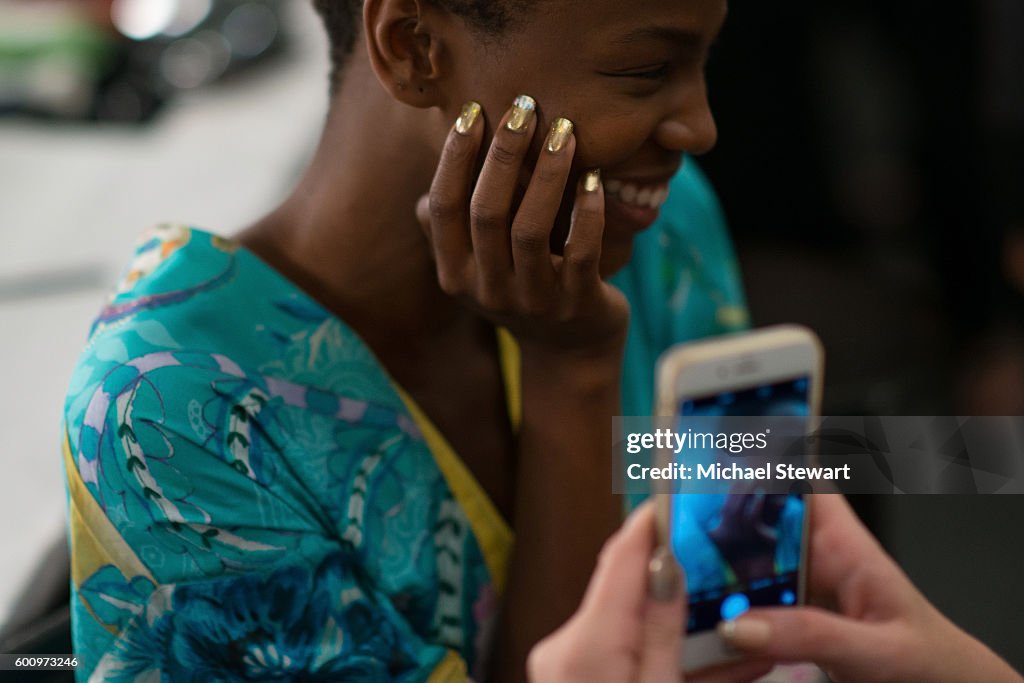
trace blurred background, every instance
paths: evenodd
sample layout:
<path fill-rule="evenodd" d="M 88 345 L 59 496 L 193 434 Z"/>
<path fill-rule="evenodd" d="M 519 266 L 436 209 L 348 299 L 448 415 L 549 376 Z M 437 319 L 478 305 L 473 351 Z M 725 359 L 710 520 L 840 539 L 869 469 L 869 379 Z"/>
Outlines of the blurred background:
<path fill-rule="evenodd" d="M 59 449 L 63 394 L 91 323 L 143 230 L 159 222 L 185 222 L 230 234 L 276 205 L 288 191 L 314 149 L 327 107 L 328 45 L 317 18 L 306 0 L 0 0 L 0 429 L 0 626 L 13 615 L 37 614 L 60 586 L 59 565 L 51 562 L 52 574 L 38 564 L 48 548 L 62 537 L 66 506 Z M 27 652 L 3 647 L 5 631 L 0 627 L 0 652 Z"/>
<path fill-rule="evenodd" d="M 824 415 L 1024 415 L 1024 39 L 1024 4 L 1018 0 L 958 0 L 940 5 L 922 0 L 798 0 L 787 3 L 731 2 L 730 16 L 709 67 L 710 94 L 720 131 L 718 147 L 701 160 L 723 202 L 741 262 L 754 323 L 802 322 L 819 332 L 827 354 Z M 1024 496 L 854 496 L 853 506 L 926 595 L 947 615 L 1024 671 Z"/>
<path fill-rule="evenodd" d="M 828 351 L 824 414 L 1024 415 L 1024 40 L 1024 4 L 1017 0 L 960 0 L 939 6 L 920 0 L 836 0 L 825 4 L 798 0 L 787 4 L 735 3 L 709 68 L 712 101 L 721 131 L 717 149 L 701 160 L 721 198 L 735 239 L 755 323 L 802 322 L 818 331 Z M 31 594 L 25 582 L 39 582 L 37 561 L 62 530 L 65 503 L 58 447 L 60 414 L 66 383 L 91 321 L 141 230 L 157 222 L 187 222 L 228 235 L 273 206 L 285 195 L 314 149 L 326 106 L 328 48 L 308 0 L 0 0 L 0 405 L 0 558 L 0 623 Z M 940 497 L 856 499 L 858 511 L 921 587 L 946 613 L 1023 669 L 1024 497 Z"/>

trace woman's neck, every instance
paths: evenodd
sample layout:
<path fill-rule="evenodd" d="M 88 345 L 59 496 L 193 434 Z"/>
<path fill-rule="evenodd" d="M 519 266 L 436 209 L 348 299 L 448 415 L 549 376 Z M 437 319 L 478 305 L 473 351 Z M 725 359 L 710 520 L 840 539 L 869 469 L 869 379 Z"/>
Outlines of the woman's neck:
<path fill-rule="evenodd" d="M 280 207 L 238 235 L 241 242 L 358 330 L 371 343 L 397 337 L 444 336 L 467 322 L 465 310 L 440 290 L 429 248 L 415 216 L 417 198 L 428 191 L 440 154 L 440 146 L 450 123 L 442 121 L 438 109 L 425 112 L 396 102 L 381 87 L 365 59 L 356 51 L 334 102 L 317 153 L 298 186 Z"/>

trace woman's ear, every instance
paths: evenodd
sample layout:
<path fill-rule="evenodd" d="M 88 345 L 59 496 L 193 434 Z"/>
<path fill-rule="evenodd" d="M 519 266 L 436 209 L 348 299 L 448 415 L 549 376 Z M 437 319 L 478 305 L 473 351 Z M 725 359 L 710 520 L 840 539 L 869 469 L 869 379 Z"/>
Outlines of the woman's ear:
<path fill-rule="evenodd" d="M 363 10 L 363 33 L 370 63 L 380 83 L 395 99 L 411 106 L 426 108 L 443 105 L 443 96 L 438 86 L 442 76 L 443 43 L 441 37 L 442 30 L 447 27 L 443 11 L 432 6 L 425 0 L 365 0 Z"/>

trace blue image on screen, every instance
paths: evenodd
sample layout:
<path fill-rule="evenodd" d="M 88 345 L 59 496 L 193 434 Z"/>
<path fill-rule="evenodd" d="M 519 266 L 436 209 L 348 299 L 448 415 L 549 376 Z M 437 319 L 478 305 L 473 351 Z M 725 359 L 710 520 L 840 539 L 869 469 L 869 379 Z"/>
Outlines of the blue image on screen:
<path fill-rule="evenodd" d="M 801 494 L 768 494 L 758 490 L 756 481 L 738 481 L 724 494 L 681 494 L 672 496 L 670 535 L 672 549 L 686 573 L 690 603 L 688 633 L 713 629 L 719 620 L 734 618 L 751 607 L 795 604 L 799 589 L 798 580 L 805 508 Z M 808 379 L 800 377 L 790 380 L 733 392 L 683 401 L 679 407 L 679 416 L 747 416 L 762 415 L 803 417 L 809 414 Z"/>

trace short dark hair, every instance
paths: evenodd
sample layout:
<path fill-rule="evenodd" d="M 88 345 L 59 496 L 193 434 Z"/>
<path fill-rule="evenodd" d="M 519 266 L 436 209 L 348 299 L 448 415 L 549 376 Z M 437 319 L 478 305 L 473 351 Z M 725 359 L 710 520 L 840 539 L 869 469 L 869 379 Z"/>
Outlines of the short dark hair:
<path fill-rule="evenodd" d="M 337 87 L 340 74 L 346 60 L 351 53 L 359 30 L 363 0 L 313 0 L 313 6 L 322 18 L 328 34 L 330 46 L 332 89 Z M 515 17 L 520 16 L 536 4 L 537 0 L 426 0 L 432 4 L 463 18 L 469 27 L 486 37 L 497 37 L 506 31 L 514 22 Z"/>

